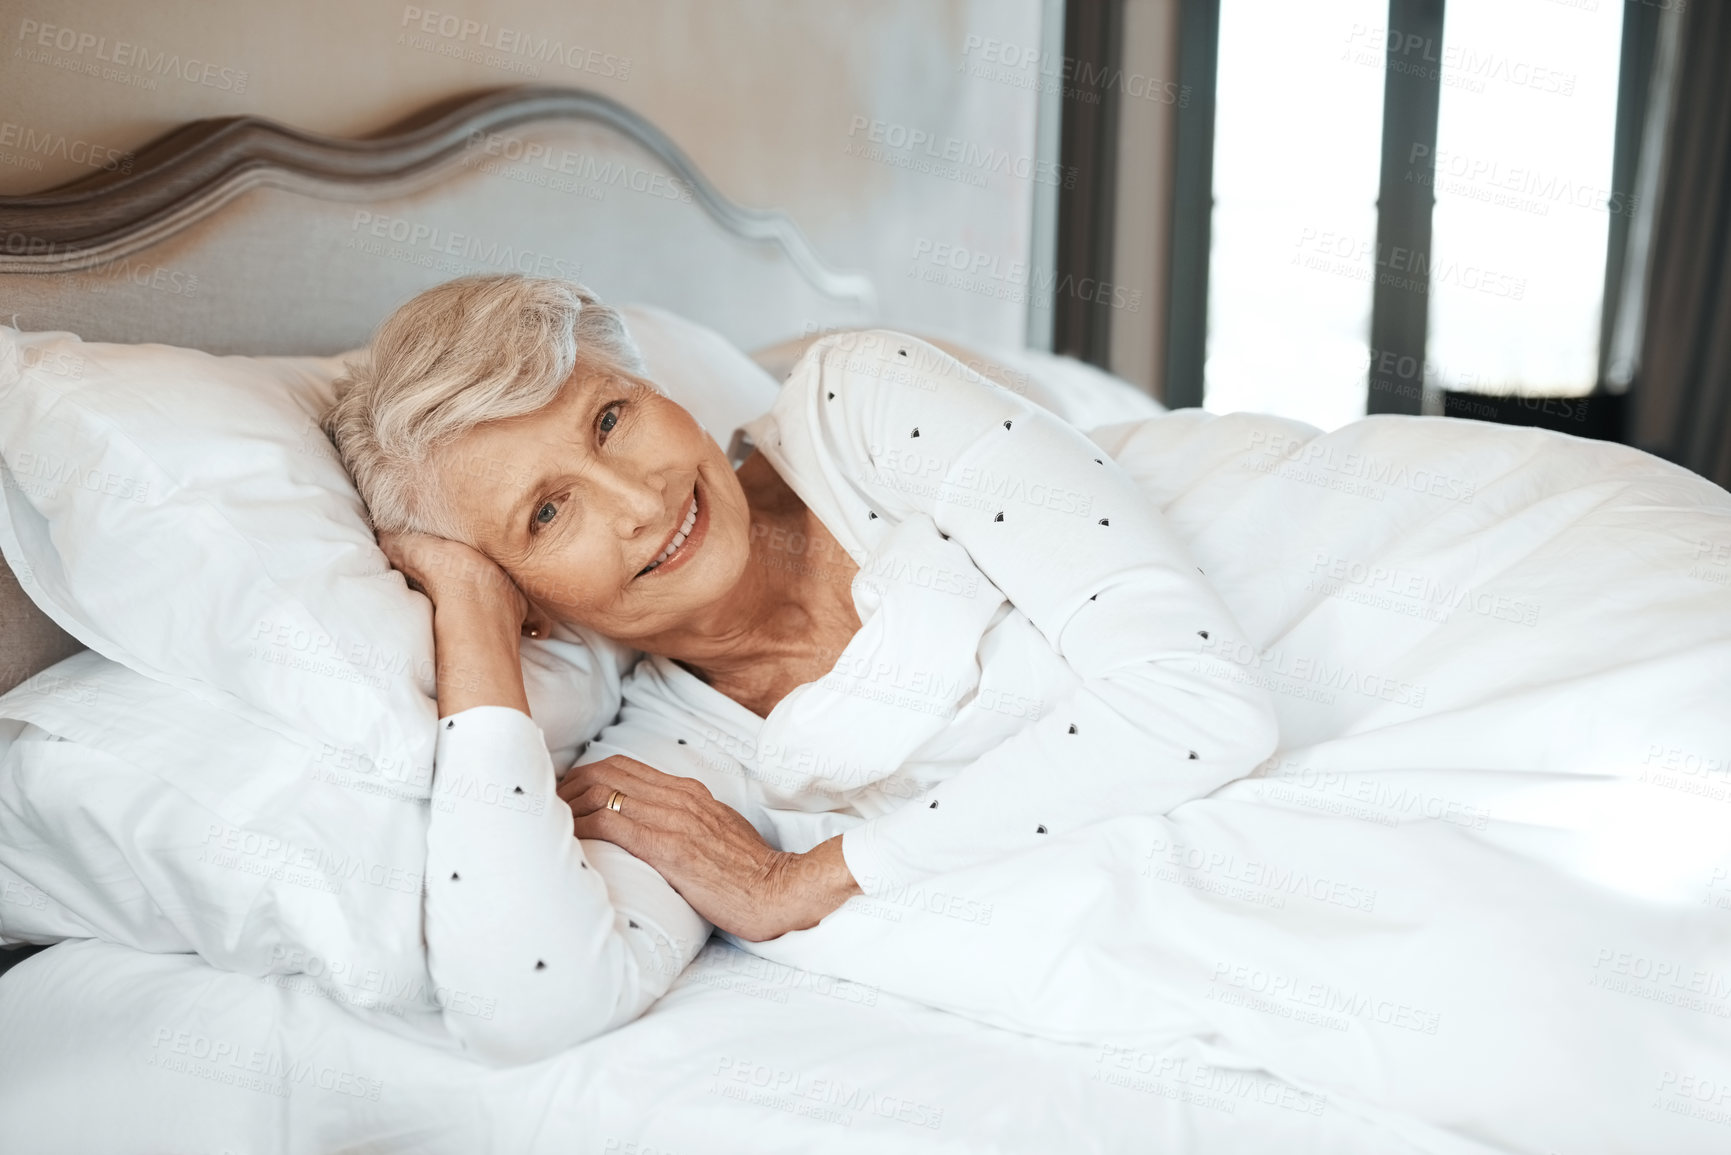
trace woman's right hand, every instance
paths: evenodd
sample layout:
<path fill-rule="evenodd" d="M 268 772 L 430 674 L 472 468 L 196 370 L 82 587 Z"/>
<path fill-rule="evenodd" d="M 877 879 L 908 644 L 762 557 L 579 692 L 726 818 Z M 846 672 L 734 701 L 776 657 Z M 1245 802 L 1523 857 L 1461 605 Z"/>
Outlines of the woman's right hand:
<path fill-rule="evenodd" d="M 521 666 L 519 635 L 546 637 L 550 631 L 550 621 L 493 561 L 467 545 L 432 535 L 413 533 L 380 533 L 378 542 L 394 567 L 433 602 L 434 651 L 439 717 L 446 717 L 482 704 L 505 706 L 529 713 Z"/>
<path fill-rule="evenodd" d="M 404 574 L 410 586 L 427 596 L 437 609 L 462 602 L 482 611 L 492 610 L 511 618 L 523 634 L 533 637 L 547 637 L 552 623 L 495 562 L 466 544 L 429 534 L 385 532 L 378 534 L 378 543 L 395 569 Z"/>

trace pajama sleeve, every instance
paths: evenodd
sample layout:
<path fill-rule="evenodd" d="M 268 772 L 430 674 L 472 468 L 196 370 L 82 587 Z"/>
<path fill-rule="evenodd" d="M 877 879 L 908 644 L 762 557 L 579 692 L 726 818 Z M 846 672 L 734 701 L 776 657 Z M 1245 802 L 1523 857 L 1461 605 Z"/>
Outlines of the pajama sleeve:
<path fill-rule="evenodd" d="M 472 1055 L 497 1064 L 536 1062 L 635 1018 L 665 991 L 706 941 L 710 928 L 653 868 L 613 844 L 573 837 L 571 811 L 557 795 L 553 766 L 540 728 L 521 710 L 479 705 L 440 720 L 426 872 L 425 922 L 429 967 L 446 1025 Z"/>
<path fill-rule="evenodd" d="M 926 513 L 1031 622 L 1078 675 L 1074 693 L 918 799 L 844 833 L 843 854 L 862 889 L 871 894 L 974 865 L 1117 814 L 1161 814 L 1247 773 L 1274 751 L 1278 735 L 1273 708 L 1262 688 L 1220 675 L 1225 664 L 1205 661 L 1209 639 L 1243 636 L 1225 606 L 1149 498 L 1106 452 L 1063 419 L 974 373 L 934 347 L 900 333 L 872 331 L 831 335 L 813 346 L 798 395 L 778 398 L 780 430 L 805 425 L 794 440 L 861 525 Z"/>

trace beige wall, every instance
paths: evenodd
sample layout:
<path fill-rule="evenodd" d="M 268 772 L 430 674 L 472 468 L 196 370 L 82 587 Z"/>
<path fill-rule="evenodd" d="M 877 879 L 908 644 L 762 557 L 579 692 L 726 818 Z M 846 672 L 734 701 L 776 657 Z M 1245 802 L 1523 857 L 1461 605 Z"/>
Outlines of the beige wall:
<path fill-rule="evenodd" d="M 1137 310 L 1121 310 L 1113 316 L 1110 337 L 1110 369 L 1158 396 L 1163 397 L 1171 204 L 1170 176 L 1177 110 L 1190 96 L 1176 81 L 1179 0 L 1125 0 L 1123 62 L 1125 75 L 1138 78 L 1120 98 L 1119 151 L 1112 281 L 1140 294 Z"/>
<path fill-rule="evenodd" d="M 878 283 L 884 323 L 966 338 L 1021 343 L 1026 331 L 1026 305 L 1003 292 L 1003 278 L 965 281 L 943 272 L 935 255 L 963 249 L 998 272 L 1028 259 L 1035 184 L 1036 92 L 1012 69 L 981 66 L 989 41 L 1038 49 L 1041 0 L 435 0 L 418 5 L 350 0 L 210 0 L 142 4 L 127 0 L 0 0 L 0 193 L 34 192 L 77 177 L 114 152 L 131 150 L 191 118 L 256 114 L 316 133 L 350 137 L 377 131 L 430 101 L 473 89 L 532 82 L 593 88 L 641 112 L 667 132 L 726 195 L 747 206 L 783 208 L 832 266 L 867 270 Z M 502 39 L 562 45 L 566 60 L 539 64 L 537 75 L 500 65 L 535 66 L 532 57 L 491 47 Z M 903 132 L 925 132 L 934 142 L 936 173 L 911 167 L 928 154 L 903 142 Z M 872 146 L 873 121 L 886 136 L 878 158 L 847 154 L 849 146 Z M 976 163 L 945 167 L 941 155 L 950 141 Z"/>

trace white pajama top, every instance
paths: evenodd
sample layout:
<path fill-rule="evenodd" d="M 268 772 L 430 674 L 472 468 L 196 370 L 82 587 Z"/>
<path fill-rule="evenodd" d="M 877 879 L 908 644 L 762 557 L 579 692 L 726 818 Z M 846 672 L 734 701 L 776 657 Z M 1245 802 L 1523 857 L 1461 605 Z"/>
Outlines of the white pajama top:
<path fill-rule="evenodd" d="M 1277 746 L 1274 712 L 1261 688 L 1208 675 L 1200 653 L 1214 631 L 1243 634 L 1155 506 L 1099 444 L 1049 411 L 983 378 L 932 346 L 901 333 L 880 330 L 829 335 L 811 345 L 769 411 L 741 429 L 860 567 L 851 590 L 862 625 L 827 676 L 793 689 L 763 719 L 667 658 L 647 655 L 624 681 L 621 715 L 588 746 L 579 763 L 623 753 L 668 773 L 699 779 L 782 850 L 804 851 L 838 834 L 847 866 L 868 897 L 1035 846 L 1043 837 L 1123 813 L 1161 814 L 1249 772 Z M 497 996 L 495 1019 L 447 1015 L 451 1027 L 478 1054 L 501 1061 L 534 1060 L 641 1014 L 695 954 L 710 929 L 654 870 L 613 845 L 574 840 L 539 728 L 518 710 L 481 706 L 442 720 L 435 770 L 495 784 L 490 797 L 551 797 L 538 818 L 483 800 L 432 815 L 426 917 L 430 967 L 438 984 Z M 837 562 L 798 537 L 769 542 L 773 564 L 820 568 Z"/>

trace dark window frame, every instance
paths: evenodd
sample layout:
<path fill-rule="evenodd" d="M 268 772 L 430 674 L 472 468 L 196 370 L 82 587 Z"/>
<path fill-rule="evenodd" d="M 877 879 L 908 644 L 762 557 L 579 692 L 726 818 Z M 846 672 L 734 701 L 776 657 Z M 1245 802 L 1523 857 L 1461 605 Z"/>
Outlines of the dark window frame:
<path fill-rule="evenodd" d="M 1199 407 L 1203 404 L 1212 219 L 1214 204 L 1212 191 L 1220 16 L 1219 0 L 1182 0 L 1179 14 L 1178 83 L 1189 90 L 1189 103 L 1180 107 L 1176 117 L 1167 301 L 1166 360 L 1162 400 L 1168 408 Z"/>
<path fill-rule="evenodd" d="M 1431 278 L 1435 155 L 1440 104 L 1444 0 L 1390 0 L 1385 49 L 1385 80 L 1380 159 L 1366 407 L 1367 415 L 1387 413 L 1417 415 L 1423 410 Z M 1414 166 L 1420 158 L 1431 160 L 1429 165 Z M 1419 367 L 1403 375 L 1401 366 Z M 1422 284 L 1415 272 L 1423 264 Z"/>
<path fill-rule="evenodd" d="M 1112 283 L 1116 197 L 1123 0 L 1068 0 L 1064 12 L 1064 59 L 1059 171 L 1076 177 L 1059 185 L 1052 296 L 1052 350 L 1109 369 L 1111 310 L 1100 289 Z"/>

